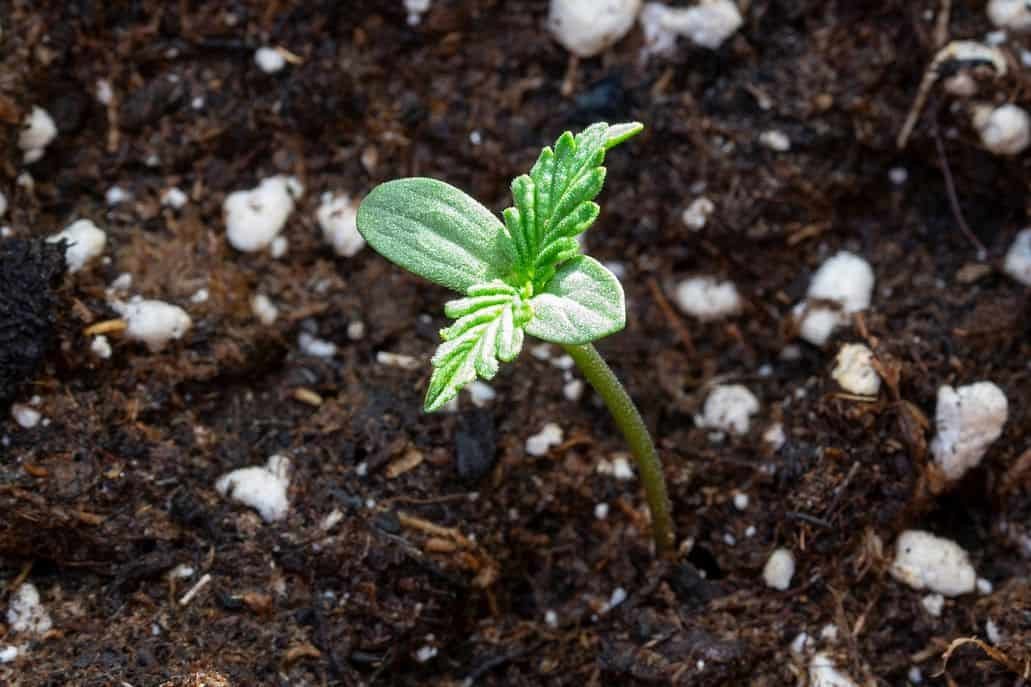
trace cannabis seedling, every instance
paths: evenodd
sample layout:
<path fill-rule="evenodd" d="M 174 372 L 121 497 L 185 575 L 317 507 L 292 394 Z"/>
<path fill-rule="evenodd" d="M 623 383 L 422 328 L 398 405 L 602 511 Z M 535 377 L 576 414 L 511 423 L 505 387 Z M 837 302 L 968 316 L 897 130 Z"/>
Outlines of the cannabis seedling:
<path fill-rule="evenodd" d="M 641 123 L 610 125 L 598 122 L 576 136 L 564 132 L 553 149 L 545 146 L 529 175 L 518 176 L 511 185 L 515 205 L 503 211 L 504 225 L 490 211 L 462 191 L 439 180 L 419 177 L 394 180 L 375 187 L 362 202 L 357 214 L 357 229 L 374 249 L 394 263 L 429 280 L 461 293 L 464 297 L 445 303 L 445 315 L 457 321 L 439 332 L 443 340 L 431 362 L 434 368 L 425 401 L 425 411 L 434 412 L 456 396 L 461 388 L 479 377 L 493 379 L 501 363 L 514 360 L 523 346 L 524 333 L 562 346 L 604 401 L 636 457 L 652 516 L 654 537 L 660 551 L 670 552 L 673 540 L 670 506 L 660 463 L 648 430 L 630 396 L 591 343 L 625 327 L 625 297 L 618 279 L 595 259 L 583 254 L 577 238 L 597 219 L 601 208 L 592 200 L 601 192 L 606 172 L 602 164 L 607 151 L 642 131 Z"/>

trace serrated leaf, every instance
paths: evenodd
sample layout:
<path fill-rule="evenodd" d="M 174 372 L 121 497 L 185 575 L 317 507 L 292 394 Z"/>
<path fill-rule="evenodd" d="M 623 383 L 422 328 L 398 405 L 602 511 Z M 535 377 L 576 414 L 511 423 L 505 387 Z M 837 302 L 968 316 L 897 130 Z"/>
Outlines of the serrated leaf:
<path fill-rule="evenodd" d="M 450 301 L 445 304 L 445 315 L 450 318 L 455 319 L 460 318 L 475 311 L 489 306 L 507 304 L 511 299 L 511 294 L 500 293 L 502 294 L 474 296 Z"/>
<path fill-rule="evenodd" d="M 607 150 L 637 134 L 643 127 L 638 123 L 610 125 L 598 122 L 574 137 L 569 131 L 558 137 L 554 149 L 544 148 L 529 175 L 518 177 L 512 184 L 514 207 L 505 210 L 506 226 L 517 253 L 515 271 L 520 280 L 532 281 L 537 289 L 541 288 L 554 273 L 554 267 L 580 251 L 571 254 L 566 248 L 556 249 L 554 243 L 584 232 L 598 217 L 598 206 L 592 202 L 602 189 L 605 178 L 605 169 L 602 165 Z"/>
<path fill-rule="evenodd" d="M 558 236 L 573 237 L 583 233 L 586 229 L 590 227 L 600 214 L 600 206 L 596 203 L 587 201 L 580 204 L 563 219 L 558 225 L 553 228 L 551 233 Z"/>
<path fill-rule="evenodd" d="M 512 272 L 516 258 L 513 242 L 504 225 L 486 208 L 457 188 L 434 179 L 416 177 L 390 181 L 375 187 L 363 200 L 357 214 L 357 228 L 364 238 L 377 252 L 401 267 L 434 282 L 463 293 L 470 287 L 504 277 Z"/>
<path fill-rule="evenodd" d="M 526 333 L 548 342 L 580 345 L 600 339 L 624 328 L 626 319 L 625 298 L 620 282 L 609 270 L 589 256 L 579 256 L 571 259 L 561 266 L 542 292 L 530 299 L 534 315 L 526 327 Z"/>
<path fill-rule="evenodd" d="M 461 314 L 455 323 L 440 332 L 443 340 L 431 361 L 434 367 L 424 405 L 427 412 L 438 410 L 456 396 L 463 387 L 477 378 L 490 379 L 499 371 L 500 361 L 508 362 L 514 359 L 521 349 L 524 337 L 523 328 L 532 314 L 515 289 L 496 284 L 476 284 L 466 290 L 471 294 L 500 291 L 489 295 L 473 295 L 451 301 L 444 306 L 446 314 Z"/>
<path fill-rule="evenodd" d="M 516 288 L 500 280 L 497 280 L 482 284 L 477 284 L 467 289 L 466 294 L 471 297 L 504 294 L 515 295 L 519 292 Z"/>

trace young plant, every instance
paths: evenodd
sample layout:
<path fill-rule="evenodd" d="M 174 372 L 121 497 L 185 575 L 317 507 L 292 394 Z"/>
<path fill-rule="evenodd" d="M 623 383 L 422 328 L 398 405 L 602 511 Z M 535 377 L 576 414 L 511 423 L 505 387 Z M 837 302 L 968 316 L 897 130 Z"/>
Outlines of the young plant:
<path fill-rule="evenodd" d="M 597 219 L 601 208 L 593 201 L 602 188 L 607 170 L 602 165 L 607 150 L 638 134 L 644 127 L 638 123 L 611 125 L 597 122 L 576 136 L 564 132 L 553 148 L 545 147 L 528 175 L 518 176 L 511 185 L 515 205 L 503 211 L 503 224 L 490 211 L 459 189 L 432 178 L 406 178 L 380 184 L 367 195 L 357 212 L 357 229 L 374 249 L 399 266 L 463 295 L 445 304 L 445 314 L 456 321 L 439 333 L 443 341 L 432 359 L 433 370 L 424 404 L 427 412 L 438 410 L 478 377 L 492 379 L 502 363 L 514 360 L 521 350 L 525 334 L 562 346 L 606 404 L 636 457 L 652 516 L 653 534 L 660 552 L 670 552 L 674 537 L 668 496 L 661 466 L 650 435 L 634 403 L 591 343 L 625 327 L 625 298 L 619 279 L 596 260 L 583 254 L 577 238 Z"/>

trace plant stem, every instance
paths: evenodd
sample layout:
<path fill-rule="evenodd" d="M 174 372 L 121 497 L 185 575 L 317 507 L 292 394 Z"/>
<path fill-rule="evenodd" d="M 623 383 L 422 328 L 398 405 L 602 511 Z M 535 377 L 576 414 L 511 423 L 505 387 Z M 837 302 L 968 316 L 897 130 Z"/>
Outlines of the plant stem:
<path fill-rule="evenodd" d="M 672 554 L 674 539 L 674 531 L 671 514 L 671 505 L 667 492 L 662 466 L 649 432 L 636 406 L 618 379 L 592 344 L 579 345 L 562 345 L 563 349 L 571 356 L 587 380 L 602 398 L 635 457 L 651 514 L 653 534 L 659 552 L 664 555 Z"/>

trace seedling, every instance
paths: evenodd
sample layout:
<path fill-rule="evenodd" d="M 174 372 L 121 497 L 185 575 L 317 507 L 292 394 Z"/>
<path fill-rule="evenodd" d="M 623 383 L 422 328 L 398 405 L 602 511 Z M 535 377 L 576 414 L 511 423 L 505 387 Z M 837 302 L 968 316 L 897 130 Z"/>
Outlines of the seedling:
<path fill-rule="evenodd" d="M 652 515 L 653 533 L 660 552 L 670 552 L 674 537 L 669 502 L 661 465 L 648 431 L 634 403 L 591 343 L 625 328 L 625 297 L 618 279 L 596 260 L 584 254 L 577 239 L 597 218 L 601 209 L 593 200 L 601 191 L 607 170 L 601 165 L 608 150 L 641 132 L 641 123 L 609 124 L 597 123 L 575 136 L 564 132 L 553 148 L 545 147 L 528 175 L 518 176 L 511 185 L 515 205 L 503 211 L 504 224 L 474 199 L 453 186 L 432 178 L 408 178 L 385 182 L 371 191 L 359 207 L 356 226 L 369 245 L 395 264 L 464 295 L 445 304 L 445 314 L 456 322 L 439 332 L 443 341 L 432 359 L 433 370 L 425 400 L 425 411 L 435 412 L 455 397 L 462 387 L 479 377 L 489 380 L 498 372 L 500 362 L 513 362 L 522 348 L 525 334 L 562 346 L 604 401 L 635 456 Z"/>

